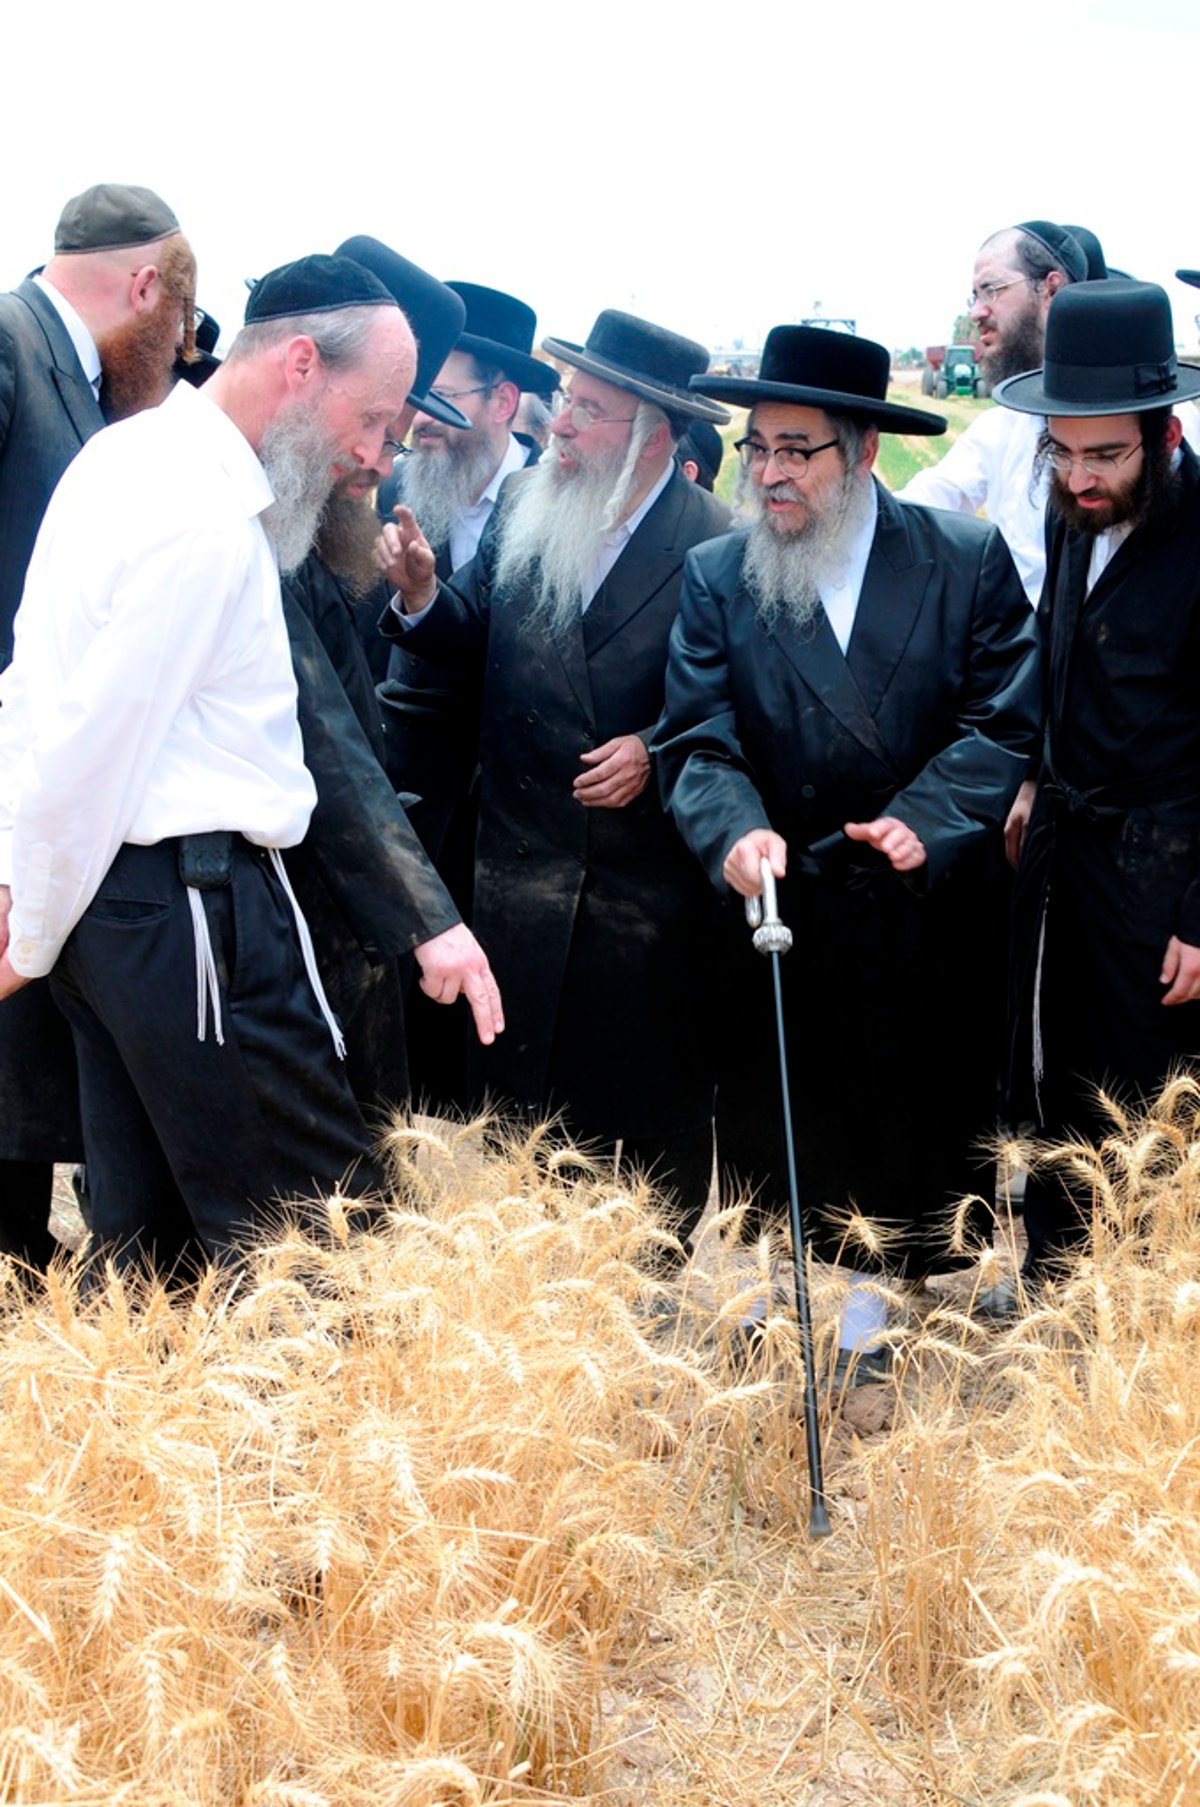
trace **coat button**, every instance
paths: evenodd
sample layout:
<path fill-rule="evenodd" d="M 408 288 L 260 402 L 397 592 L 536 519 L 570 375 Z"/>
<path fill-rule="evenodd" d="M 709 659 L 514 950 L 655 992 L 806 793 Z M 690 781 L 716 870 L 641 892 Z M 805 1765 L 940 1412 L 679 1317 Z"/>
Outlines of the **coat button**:
<path fill-rule="evenodd" d="M 817 794 L 814 786 L 810 784 L 804 784 L 801 788 L 801 795 L 804 800 L 813 800 Z"/>
<path fill-rule="evenodd" d="M 540 718 L 537 710 L 530 710 L 526 716 L 526 720 L 529 725 L 536 725 Z"/>
<path fill-rule="evenodd" d="M 518 788 L 522 791 L 528 791 L 531 787 L 531 781 L 530 777 L 526 775 L 521 777 L 518 782 Z"/>
<path fill-rule="evenodd" d="M 517 854 L 522 855 L 526 854 L 528 850 L 528 844 L 526 840 L 521 840 L 516 843 L 516 849 Z"/>

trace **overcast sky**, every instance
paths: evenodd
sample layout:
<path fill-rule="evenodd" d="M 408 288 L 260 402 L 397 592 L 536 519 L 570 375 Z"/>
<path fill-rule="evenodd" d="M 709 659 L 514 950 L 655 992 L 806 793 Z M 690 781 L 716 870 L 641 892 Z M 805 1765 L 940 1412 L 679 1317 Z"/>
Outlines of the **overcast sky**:
<path fill-rule="evenodd" d="M 914 0 L 709 6 L 662 0 L 527 0 L 338 5 L 125 0 L 113 8 L 10 0 L 5 20 L 0 286 L 9 287 L 49 254 L 64 200 L 100 179 L 146 183 L 173 205 L 199 256 L 200 298 L 229 332 L 241 320 L 245 277 L 366 231 L 440 275 L 509 289 L 535 306 L 541 331 L 579 341 L 603 306 L 624 307 L 706 342 L 757 344 L 770 324 L 818 312 L 856 317 L 860 331 L 895 347 L 945 340 L 964 301 L 980 239 L 1028 216 L 1082 222 L 1098 233 L 1111 263 L 1168 287 L 1179 341 L 1197 358 L 1200 293 L 1173 281 L 1176 266 L 1200 266 L 1194 100 L 1200 17 L 1195 0 Z"/>

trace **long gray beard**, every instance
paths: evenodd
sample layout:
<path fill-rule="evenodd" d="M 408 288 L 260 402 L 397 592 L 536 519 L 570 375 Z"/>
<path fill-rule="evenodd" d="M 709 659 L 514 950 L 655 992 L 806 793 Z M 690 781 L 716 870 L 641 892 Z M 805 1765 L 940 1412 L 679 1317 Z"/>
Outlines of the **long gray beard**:
<path fill-rule="evenodd" d="M 860 529 L 870 505 L 871 477 L 853 468 L 845 472 L 840 485 L 819 515 L 810 513 L 803 528 L 794 534 L 777 531 L 766 512 L 763 490 L 751 485 L 739 499 L 743 515 L 750 521 L 742 568 L 742 581 L 763 624 L 769 628 L 782 620 L 801 632 L 811 627 L 820 607 L 819 583 L 843 561 Z"/>
<path fill-rule="evenodd" d="M 553 445 L 524 483 L 504 523 L 496 568 L 496 588 L 518 593 L 537 569 L 537 590 L 524 614 L 525 626 L 530 633 L 562 636 L 578 623 L 594 579 L 596 563 L 606 533 L 622 519 L 638 483 L 638 455 L 655 424 L 652 417 L 643 419 L 639 411 L 632 428 L 629 443 L 568 473 L 560 467 Z"/>
<path fill-rule="evenodd" d="M 332 466 L 338 451 L 337 442 L 309 412 L 294 405 L 278 414 L 265 429 L 258 453 L 275 498 L 262 514 L 263 525 L 275 548 L 281 571 L 286 575 L 300 566 L 312 547 L 324 507 L 337 481 Z"/>
<path fill-rule="evenodd" d="M 402 470 L 399 497 L 413 512 L 426 539 L 435 549 L 447 544 L 459 517 L 474 505 L 505 456 L 503 446 L 498 455 L 494 444 L 476 429 L 460 430 L 450 428 L 443 450 L 423 451 L 418 439 Z"/>

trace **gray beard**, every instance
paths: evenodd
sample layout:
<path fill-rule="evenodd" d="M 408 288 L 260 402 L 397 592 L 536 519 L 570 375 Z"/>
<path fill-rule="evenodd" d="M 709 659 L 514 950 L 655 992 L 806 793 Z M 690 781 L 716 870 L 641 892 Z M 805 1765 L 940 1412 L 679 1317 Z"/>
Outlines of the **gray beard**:
<path fill-rule="evenodd" d="M 412 454 L 403 464 L 398 498 L 411 509 L 426 539 L 434 549 L 448 545 L 452 531 L 462 515 L 474 505 L 503 460 L 505 447 L 498 454 L 493 443 L 477 429 L 463 430 L 448 428 L 443 448 L 435 451 L 422 450 L 420 440 L 415 440 Z"/>
<path fill-rule="evenodd" d="M 375 557 L 375 549 L 381 527 L 373 492 L 361 497 L 349 495 L 335 487 L 322 511 L 314 548 L 319 558 L 341 581 L 355 600 L 365 595 L 381 581 L 381 572 Z"/>
<path fill-rule="evenodd" d="M 323 509 L 337 479 L 332 467 L 338 453 L 337 442 L 307 409 L 294 405 L 277 414 L 264 431 L 258 454 L 273 492 L 273 500 L 260 517 L 276 551 L 281 572 L 286 575 L 300 566 L 313 545 Z"/>
<path fill-rule="evenodd" d="M 652 418 L 634 420 L 629 443 L 567 473 L 559 465 L 553 439 L 549 450 L 522 485 L 503 525 L 495 576 L 496 588 L 519 593 L 537 569 L 536 596 L 531 595 L 523 616 L 528 632 L 561 636 L 578 623 L 594 577 L 596 562 L 606 533 L 621 520 L 638 483 L 638 456 L 655 423 Z"/>
<path fill-rule="evenodd" d="M 786 534 L 777 530 L 766 513 L 763 491 L 750 484 L 739 498 L 743 515 L 750 523 L 742 566 L 742 581 L 764 626 L 770 628 L 782 620 L 802 633 L 811 627 L 821 606 L 818 584 L 843 561 L 861 527 L 870 505 L 871 479 L 868 473 L 850 469 L 819 515 L 810 513 L 801 531 Z"/>

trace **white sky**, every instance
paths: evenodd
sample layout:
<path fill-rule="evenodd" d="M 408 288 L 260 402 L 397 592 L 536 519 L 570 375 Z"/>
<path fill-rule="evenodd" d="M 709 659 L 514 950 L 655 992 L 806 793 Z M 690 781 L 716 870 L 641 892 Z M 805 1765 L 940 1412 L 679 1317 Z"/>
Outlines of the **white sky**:
<path fill-rule="evenodd" d="M 1179 341 L 1196 356 L 1200 293 L 1173 281 L 1176 266 L 1200 266 L 1196 141 L 1190 115 L 1200 48 L 1200 7 L 1192 0 L 911 0 L 784 0 L 757 7 L 674 0 L 507 0 L 398 0 L 382 7 L 268 0 L 125 0 L 107 9 L 73 0 L 10 0 L 5 10 L 0 287 L 9 287 L 50 253 L 54 225 L 65 199 L 100 179 L 146 183 L 173 205 L 200 258 L 200 298 L 231 336 L 246 300 L 242 278 L 363 231 L 381 238 L 436 274 L 509 289 L 536 307 L 540 331 L 580 341 L 601 307 L 621 306 L 705 341 L 758 343 L 769 325 L 816 311 L 856 316 L 860 331 L 896 347 L 946 340 L 967 292 L 976 247 L 989 232 L 1028 216 L 1080 221 L 1097 232 L 1113 264 L 1168 287 Z"/>

